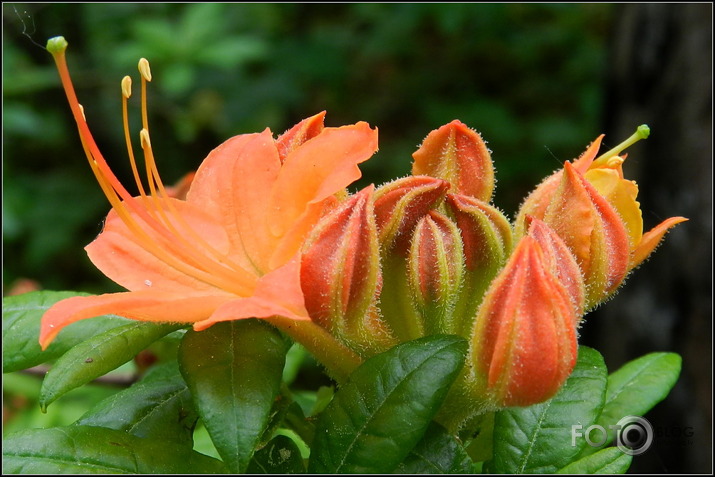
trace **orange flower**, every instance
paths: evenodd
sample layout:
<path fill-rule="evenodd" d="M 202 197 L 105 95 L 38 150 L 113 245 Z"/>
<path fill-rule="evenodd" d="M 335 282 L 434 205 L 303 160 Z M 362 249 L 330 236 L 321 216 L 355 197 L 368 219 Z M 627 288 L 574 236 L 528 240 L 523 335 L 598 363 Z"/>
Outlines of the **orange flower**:
<path fill-rule="evenodd" d="M 272 323 L 309 321 L 300 280 L 300 252 L 305 238 L 320 218 L 324 208 L 334 201 L 333 195 L 361 176 L 357 164 L 367 160 L 377 149 L 377 131 L 363 122 L 338 128 L 323 128 L 324 112 L 305 120 L 276 140 L 268 129 L 260 133 L 235 136 L 212 151 L 198 169 L 185 199 L 172 198 L 159 178 L 151 147 L 146 111 L 146 83 L 152 79 L 146 59 L 139 61 L 142 95 L 142 126 L 140 138 L 145 158 L 148 189 L 142 184 L 132 150 L 127 121 L 127 100 L 131 94 L 131 80 L 127 76 L 122 82 L 125 132 L 129 156 L 139 192 L 134 198 L 115 177 L 94 141 L 74 92 L 65 61 L 66 40 L 59 37 L 49 40 L 48 47 L 55 59 L 89 163 L 112 207 L 101 233 L 86 249 L 91 260 L 103 273 L 130 291 L 89 297 L 76 297 L 61 301 L 47 311 L 42 320 L 40 343 L 45 349 L 64 326 L 79 320 L 109 313 L 144 321 L 192 323 L 195 330 L 202 330 L 217 322 L 251 317 L 270 318 Z"/>

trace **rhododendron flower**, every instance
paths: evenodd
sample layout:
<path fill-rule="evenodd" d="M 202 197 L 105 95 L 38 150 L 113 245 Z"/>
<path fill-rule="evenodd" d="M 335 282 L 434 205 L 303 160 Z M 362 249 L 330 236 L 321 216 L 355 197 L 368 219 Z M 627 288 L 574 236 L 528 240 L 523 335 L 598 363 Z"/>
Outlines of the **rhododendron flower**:
<path fill-rule="evenodd" d="M 127 100 L 131 94 L 131 80 L 127 76 L 122 82 L 125 131 L 129 156 L 139 192 L 134 198 L 115 177 L 94 141 L 71 83 L 64 56 L 67 43 L 59 36 L 48 43 L 48 49 L 54 56 L 89 163 L 112 207 L 101 233 L 86 249 L 91 260 L 103 273 L 129 291 L 88 297 L 75 297 L 58 302 L 46 312 L 42 321 L 40 343 L 45 349 L 63 327 L 75 321 L 109 313 L 143 321 L 192 323 L 195 330 L 202 330 L 217 322 L 251 317 L 268 318 L 274 323 L 309 321 L 300 280 L 300 253 L 305 239 L 327 207 L 336 202 L 333 196 L 361 176 L 357 164 L 367 160 L 377 149 L 377 130 L 362 122 L 338 128 L 323 128 L 323 113 L 304 120 L 276 140 L 268 129 L 260 133 L 234 136 L 212 151 L 197 170 L 184 201 L 171 195 L 161 183 L 152 151 L 146 112 L 146 83 L 152 79 L 148 62 L 143 59 L 139 62 L 142 94 L 142 126 L 140 138 L 146 165 L 146 185 L 142 183 L 132 149 L 127 121 Z"/>

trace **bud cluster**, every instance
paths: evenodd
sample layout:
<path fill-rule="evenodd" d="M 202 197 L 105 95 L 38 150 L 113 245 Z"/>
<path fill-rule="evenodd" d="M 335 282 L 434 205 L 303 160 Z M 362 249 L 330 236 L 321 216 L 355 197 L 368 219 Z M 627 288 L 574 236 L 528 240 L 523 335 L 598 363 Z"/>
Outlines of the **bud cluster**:
<path fill-rule="evenodd" d="M 490 201 L 494 188 L 494 171 L 490 153 L 480 135 L 456 120 L 430 133 L 413 156 L 412 175 L 377 187 L 370 186 L 351 196 L 336 198 L 336 205 L 313 230 L 303 251 L 301 278 L 307 308 L 312 318 L 352 350 L 365 357 L 384 351 L 395 344 L 433 334 L 457 334 L 469 339 L 470 348 L 464 373 L 454 388 L 454 397 L 475 412 L 539 403 L 555 395 L 573 369 L 577 355 L 577 330 L 584 313 L 609 297 L 622 283 L 629 271 L 645 259 L 670 227 L 686 219 L 673 217 L 644 235 L 635 182 L 623 179 L 621 146 L 595 159 L 601 138 L 597 139 L 577 161 L 564 163 L 564 168 L 545 180 L 524 202 L 513 225 Z M 301 140 L 308 140 L 310 135 L 300 134 Z"/>

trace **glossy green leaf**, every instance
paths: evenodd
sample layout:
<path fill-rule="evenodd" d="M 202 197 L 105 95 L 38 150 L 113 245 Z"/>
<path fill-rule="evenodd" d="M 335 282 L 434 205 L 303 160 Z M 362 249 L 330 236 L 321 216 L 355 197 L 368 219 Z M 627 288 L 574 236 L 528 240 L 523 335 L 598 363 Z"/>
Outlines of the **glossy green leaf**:
<path fill-rule="evenodd" d="M 289 344 L 274 327 L 258 320 L 250 319 L 219 323 L 204 331 L 198 332 L 190 331 L 186 333 L 179 351 L 181 372 L 191 391 L 198 412 L 217 450 L 230 470 L 238 474 L 245 470 L 262 435 L 268 425 L 274 401 L 279 392 L 285 357 Z"/>
<path fill-rule="evenodd" d="M 139 438 L 121 431 L 99 427 L 81 426 L 72 426 L 63 428 L 35 429 L 16 433 L 4 439 L 3 446 L 3 473 L 46 474 L 182 474 L 225 473 L 225 467 L 221 461 L 203 455 L 183 446 L 169 441 Z"/>
<path fill-rule="evenodd" d="M 168 362 L 153 369 L 139 382 L 124 390 L 117 393 L 95 405 L 76 422 L 77 425 L 98 426 L 121 430 L 139 437 L 161 440 L 170 440 L 190 446 L 193 442 L 192 435 L 198 415 L 194 410 L 190 392 L 180 373 L 176 362 Z"/>
<path fill-rule="evenodd" d="M 393 471 L 405 458 L 422 437 L 462 366 L 468 342 L 456 336 L 436 335 L 401 344 L 364 362 L 338 391 L 318 421 L 309 464 L 309 472 L 326 473 L 383 473 Z"/>
<path fill-rule="evenodd" d="M 632 456 L 624 453 L 616 447 L 608 447 L 574 462 L 561 469 L 555 473 L 562 474 L 621 474 L 626 473 L 632 462 Z"/>
<path fill-rule="evenodd" d="M 161 324 L 131 321 L 130 323 L 110 329 L 98 335 L 92 337 L 73 347 L 58 359 L 54 365 L 46 375 L 42 385 L 40 397 L 40 407 L 44 409 L 55 400 L 67 392 L 111 371 L 132 359 L 135 355 L 159 339 L 182 326 L 174 324 Z"/>
<path fill-rule="evenodd" d="M 609 427 L 618 424 L 619 420 L 626 416 L 642 416 L 666 397 L 677 381 L 681 370 L 682 360 L 680 356 L 674 353 L 651 353 L 628 363 L 609 376 L 605 405 L 597 423 L 605 428 L 609 436 L 603 446 L 609 445 L 614 439 L 614 431 Z M 587 453 L 596 449 L 583 449 Z"/>
<path fill-rule="evenodd" d="M 448 433 L 446 429 L 433 421 L 429 426 L 423 438 L 412 450 L 407 457 L 397 468 L 395 472 L 403 474 L 464 474 L 471 473 L 473 464 L 465 449 L 457 439 Z"/>
<path fill-rule="evenodd" d="M 603 359 L 597 351 L 581 345 L 576 367 L 560 391 L 552 398 L 546 402 L 523 408 L 511 408 L 496 413 L 494 428 L 494 457 L 486 470 L 495 473 L 552 473 L 572 461 L 579 453 L 586 443 L 585 439 L 572 439 L 572 426 L 580 425 L 585 429 L 595 422 L 602 409 L 605 399 L 607 372 Z"/>
<path fill-rule="evenodd" d="M 15 296 L 4 297 L 2 309 L 2 341 L 3 369 L 4 373 L 25 369 L 57 358 L 74 346 L 109 329 L 131 322 L 131 320 L 112 315 L 106 315 L 73 323 L 64 328 L 43 353 L 38 341 L 42 316 L 49 307 L 60 300 L 74 296 L 87 296 L 87 294 L 68 291 L 38 291 Z"/>
<path fill-rule="evenodd" d="M 288 437 L 282 435 L 278 435 L 265 446 L 256 452 L 247 469 L 247 473 L 252 474 L 292 474 L 305 473 L 305 469 L 300 451 L 295 443 Z"/>

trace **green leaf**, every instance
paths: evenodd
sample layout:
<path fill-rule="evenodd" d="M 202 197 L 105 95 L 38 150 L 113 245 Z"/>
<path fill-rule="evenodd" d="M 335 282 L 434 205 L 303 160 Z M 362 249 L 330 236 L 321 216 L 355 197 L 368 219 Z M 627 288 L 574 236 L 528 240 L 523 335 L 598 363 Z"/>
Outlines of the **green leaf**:
<path fill-rule="evenodd" d="M 383 473 L 393 471 L 422 437 L 462 366 L 468 342 L 456 336 L 435 335 L 401 344 L 364 362 L 337 393 L 318 421 L 309 464 L 309 473 Z"/>
<path fill-rule="evenodd" d="M 3 297 L 2 336 L 3 373 L 25 369 L 57 358 L 76 345 L 94 336 L 112 328 L 131 322 L 131 320 L 112 315 L 106 315 L 73 323 L 64 328 L 43 353 L 38 342 L 41 319 L 46 310 L 60 300 L 75 296 L 87 296 L 87 294 L 68 291 L 38 291 L 15 296 Z"/>
<path fill-rule="evenodd" d="M 619 449 L 615 447 L 609 447 L 574 462 L 556 472 L 559 474 L 622 474 L 626 472 L 630 466 L 632 461 L 632 456 L 624 453 Z"/>
<path fill-rule="evenodd" d="M 59 358 L 55 364 L 46 375 L 43 382 L 40 397 L 40 406 L 43 410 L 56 399 L 69 391 L 103 375 L 129 361 L 139 352 L 162 337 L 182 326 L 174 324 L 161 324 L 132 321 L 128 324 L 113 328 L 90 338 L 72 348 Z"/>
<path fill-rule="evenodd" d="M 473 464 L 466 451 L 458 440 L 447 432 L 445 428 L 433 421 L 428 428 L 423 438 L 412 450 L 408 456 L 397 468 L 395 472 L 403 474 L 464 474 L 471 473 Z"/>
<path fill-rule="evenodd" d="M 300 451 L 295 443 L 288 437 L 282 435 L 278 435 L 265 446 L 256 452 L 247 469 L 247 473 L 252 474 L 294 474 L 305 473 L 305 469 Z"/>
<path fill-rule="evenodd" d="M 179 361 L 182 374 L 192 393 L 197 410 L 213 441 L 216 448 L 231 472 L 238 473 L 244 472 L 263 433 L 268 425 L 274 401 L 279 392 L 282 373 L 289 344 L 273 327 L 258 320 L 250 319 L 219 323 L 204 331 L 198 332 L 190 331 L 186 333 L 179 351 Z"/>
<path fill-rule="evenodd" d="M 496 413 L 494 429 L 494 457 L 488 469 L 492 473 L 552 473 L 570 462 L 578 455 L 585 443 L 585 439 L 572 439 L 572 425 L 580 425 L 585 429 L 594 423 L 601 411 L 605 399 L 607 372 L 602 356 L 594 350 L 581 345 L 576 367 L 560 391 L 548 401 L 528 407 L 507 409 Z"/>
<path fill-rule="evenodd" d="M 124 390 L 119 392 L 100 402 L 78 420 L 77 425 L 105 427 L 124 431 L 139 437 L 161 440 L 172 440 L 192 447 L 193 442 L 192 435 L 198 416 L 194 410 L 190 392 L 180 373 L 176 362 L 169 362 L 158 366 L 150 371 L 143 380 Z"/>
<path fill-rule="evenodd" d="M 167 441 L 144 439 L 116 430 L 99 427 L 81 426 L 72 426 L 63 428 L 37 429 L 19 432 L 6 438 L 3 443 L 3 473 L 46 474 L 182 474 L 225 473 L 225 468 L 222 462 L 195 452 L 183 446 Z"/>
<path fill-rule="evenodd" d="M 682 358 L 676 353 L 652 353 L 627 363 L 609 376 L 605 405 L 597 423 L 607 431 L 608 437 L 603 446 L 610 444 L 614 437 L 614 430 L 609 427 L 615 425 L 625 416 L 642 416 L 666 397 L 678 379 L 681 370 Z M 598 448 L 586 448 L 584 454 L 594 450 Z"/>

